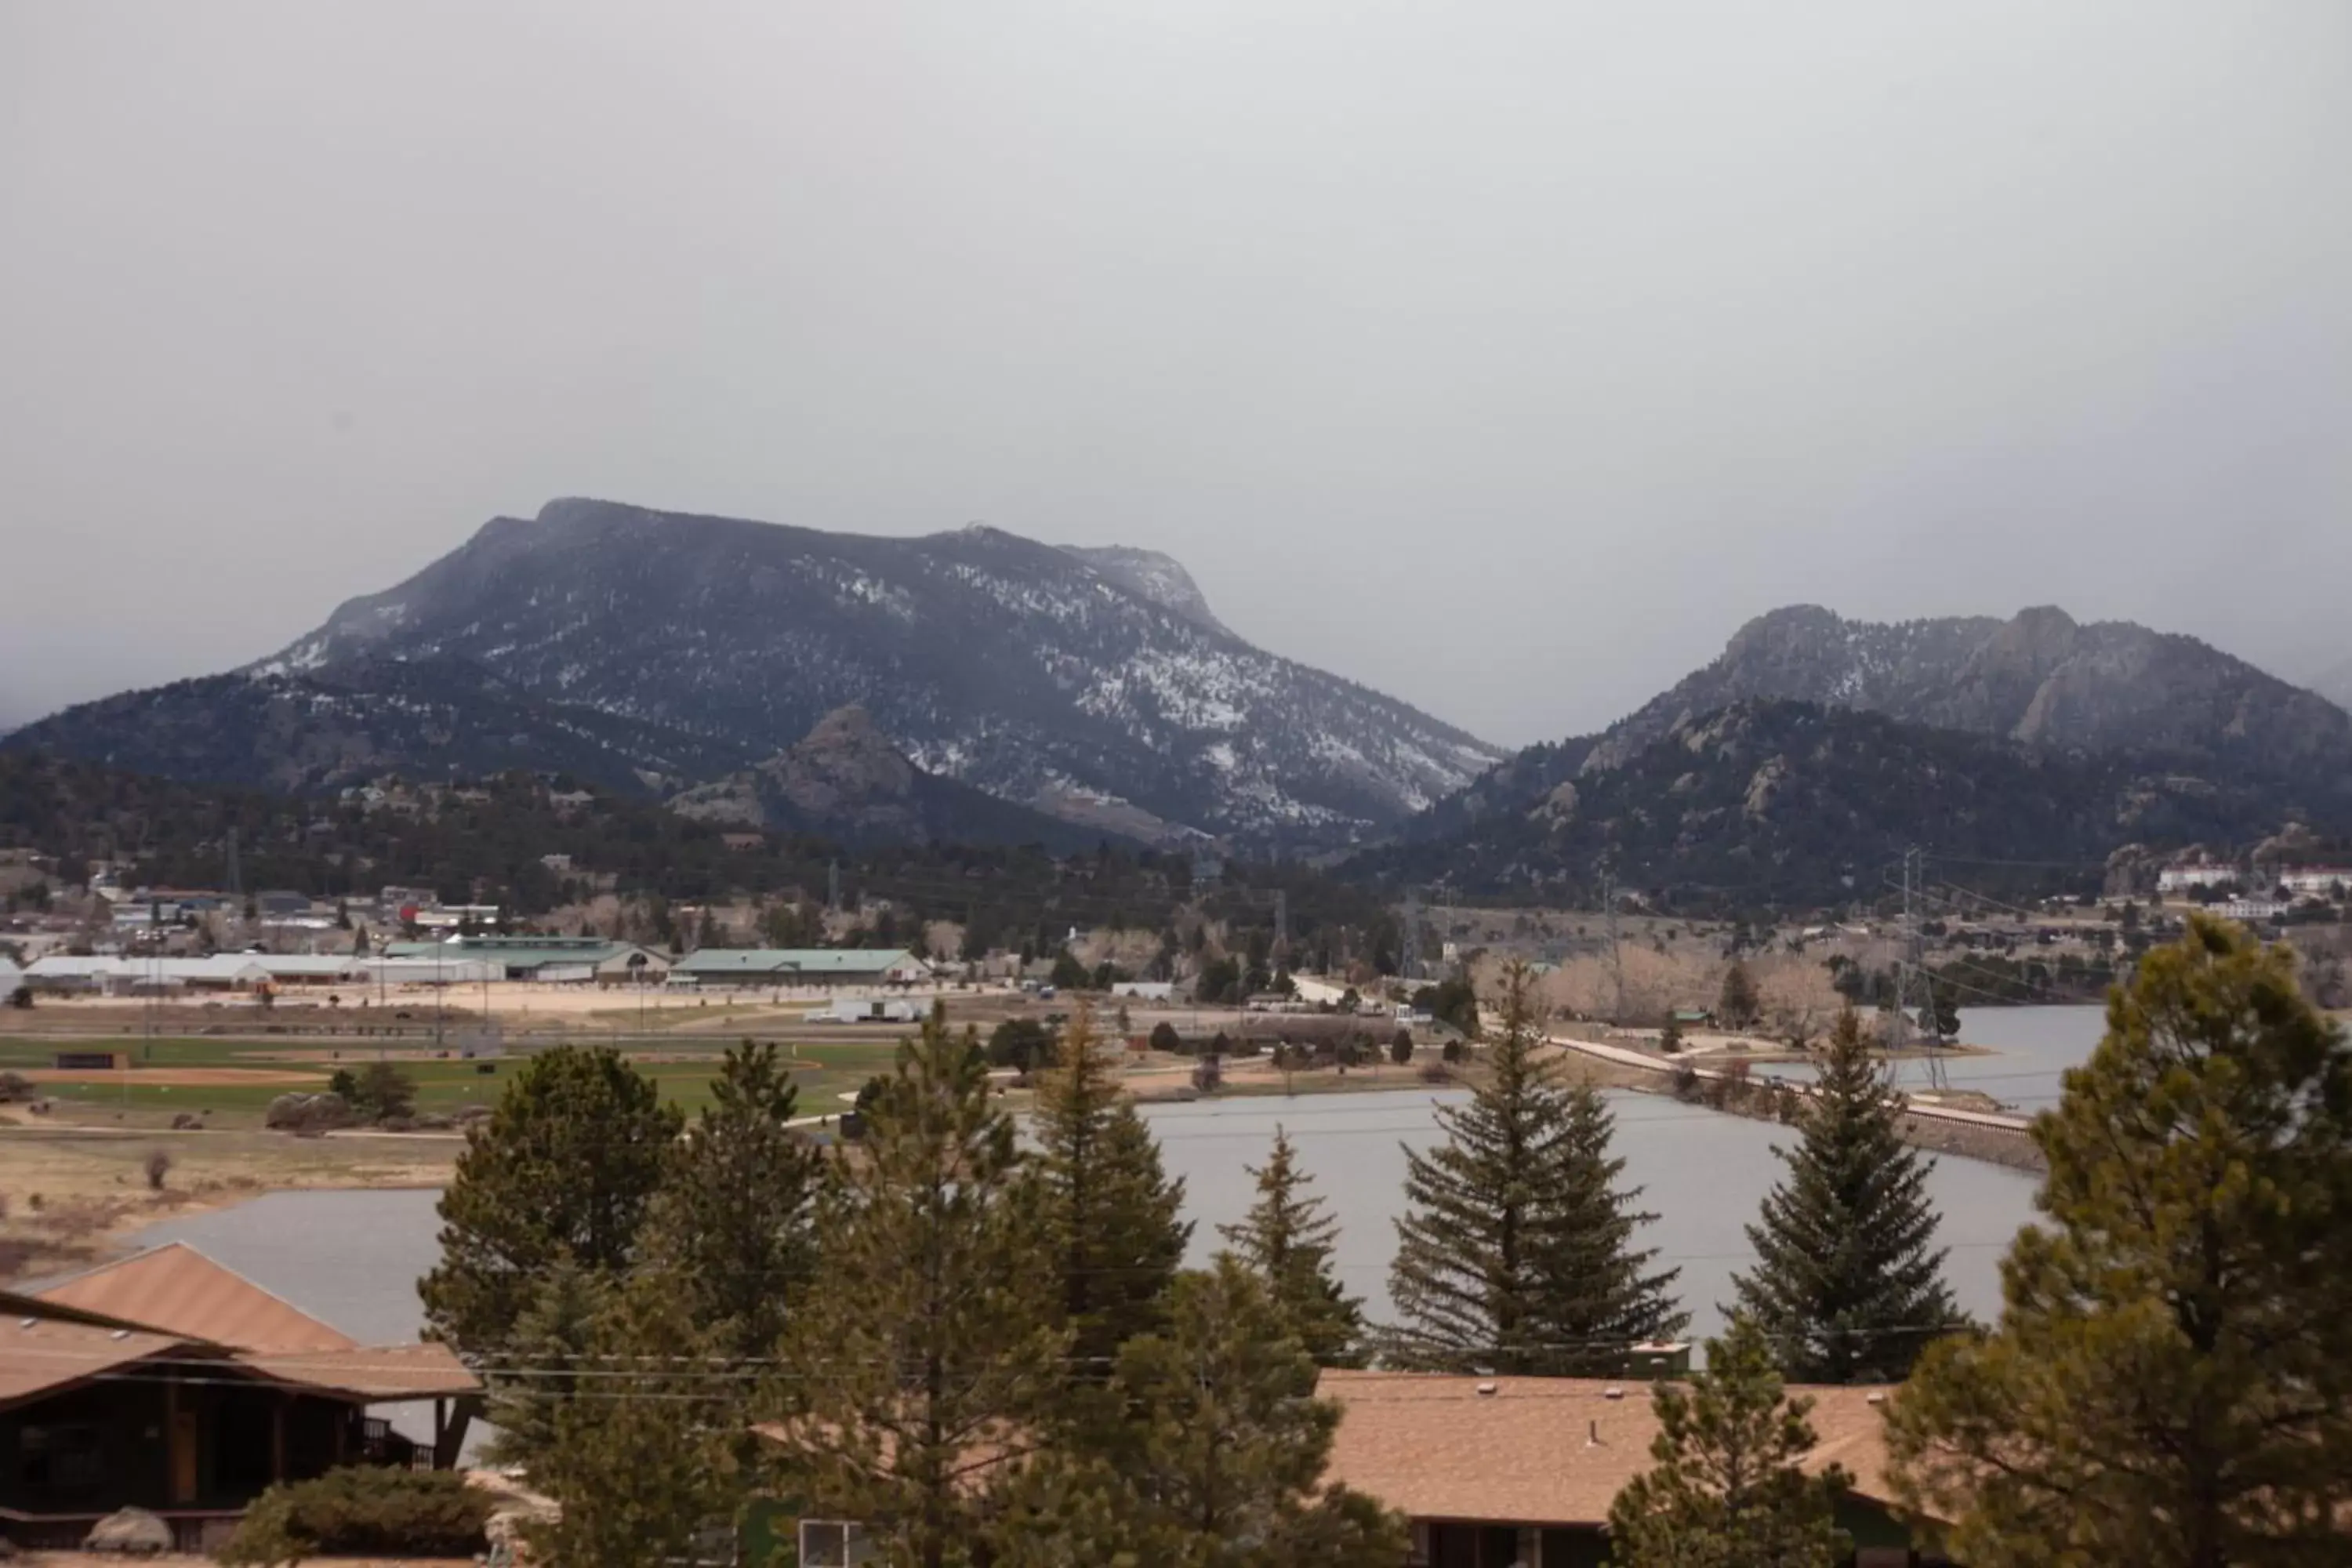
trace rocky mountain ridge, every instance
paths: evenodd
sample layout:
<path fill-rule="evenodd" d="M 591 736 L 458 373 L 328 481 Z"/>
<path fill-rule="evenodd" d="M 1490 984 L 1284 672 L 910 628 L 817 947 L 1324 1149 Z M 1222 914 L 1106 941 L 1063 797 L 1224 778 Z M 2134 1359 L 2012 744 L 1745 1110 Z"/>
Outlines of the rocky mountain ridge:
<path fill-rule="evenodd" d="M 1904 722 L 1881 713 L 1779 700 L 1746 700 L 1684 720 L 1615 765 L 1591 768 L 1586 742 L 1526 752 L 1423 818 L 1403 843 L 1361 856 L 1350 865 L 1361 876 L 1444 886 L 1454 896 L 1496 896 L 1592 908 L 1606 863 L 1621 886 L 1676 908 L 1829 906 L 1878 897 L 1884 870 L 1915 845 L 1967 868 L 1971 885 L 2028 890 L 2054 885 L 2101 887 L 2106 863 L 2121 850 L 2144 858 L 2149 847 L 2253 842 L 2310 809 L 2277 781 L 2208 777 L 2145 766 L 2128 753 L 2042 748 L 2007 738 Z M 2352 813 L 2325 819 L 2333 833 L 2352 830 Z"/>
<path fill-rule="evenodd" d="M 347 602 L 316 631 L 245 671 L 68 709 L 11 739 L 165 773 L 310 788 L 359 768 L 444 769 L 491 752 L 503 766 L 530 766 L 541 737 L 560 734 L 569 767 L 668 792 L 736 773 L 790 746 L 835 710 L 856 705 L 915 767 L 1047 813 L 1149 841 L 1203 835 L 1302 847 L 1342 845 L 1381 833 L 1465 784 L 1502 753 L 1392 698 L 1255 648 L 1219 625 L 1181 565 L 1144 551 L 1055 548 L 984 526 L 917 538 L 877 538 L 578 500 L 551 502 L 532 519 L 501 518 L 395 588 Z"/>
<path fill-rule="evenodd" d="M 826 837 L 855 847 L 885 844 L 1038 844 L 1061 851 L 1091 849 L 1107 836 L 922 772 L 897 750 L 863 709 L 851 707 L 827 714 L 802 739 L 773 756 L 718 780 L 690 787 L 668 799 L 669 809 L 687 817 L 720 826 Z"/>
<path fill-rule="evenodd" d="M 2009 619 L 1955 617 L 1886 624 L 1848 620 L 1818 605 L 1794 605 L 1761 615 L 1735 632 L 1720 656 L 1605 731 L 1581 764 L 1590 773 L 1621 765 L 1675 726 L 1738 701 L 1754 699 L 1802 701 L 1879 712 L 1904 721 L 2001 737 L 2043 747 L 2143 753 L 2233 771 L 2286 775 L 2326 767 L 2352 771 L 2352 717 L 2333 704 L 2194 638 L 2124 622 L 2079 623 L 2053 605 L 2028 608 Z"/>

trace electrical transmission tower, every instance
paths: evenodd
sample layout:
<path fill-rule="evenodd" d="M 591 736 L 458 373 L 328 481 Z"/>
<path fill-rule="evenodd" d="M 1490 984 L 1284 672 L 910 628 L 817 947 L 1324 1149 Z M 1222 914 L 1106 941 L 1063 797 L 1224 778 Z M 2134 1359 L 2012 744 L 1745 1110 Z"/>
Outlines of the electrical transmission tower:
<path fill-rule="evenodd" d="M 1602 868 L 1602 902 L 1610 945 L 1613 980 L 1614 999 L 1611 1021 L 1613 1026 L 1622 1025 L 1624 1012 L 1624 986 L 1622 948 L 1619 936 L 1617 900 L 1613 878 L 1613 867 L 1605 860 Z"/>
<path fill-rule="evenodd" d="M 1923 1031 L 1927 1038 L 1925 1061 L 1927 1080 L 1931 1089 L 1947 1087 L 1938 1047 L 1939 1040 L 1933 978 L 1924 963 L 1924 939 L 1914 898 L 1923 879 L 1924 852 L 1915 847 L 1906 850 L 1903 862 L 1905 955 L 1898 963 L 1893 1046 L 1899 1051 L 1905 1043 L 1916 984 Z"/>
<path fill-rule="evenodd" d="M 1420 977 L 1420 921 L 1421 910 L 1417 888 L 1409 887 L 1406 890 L 1402 916 L 1402 951 L 1399 961 L 1399 977 L 1408 982 Z"/>

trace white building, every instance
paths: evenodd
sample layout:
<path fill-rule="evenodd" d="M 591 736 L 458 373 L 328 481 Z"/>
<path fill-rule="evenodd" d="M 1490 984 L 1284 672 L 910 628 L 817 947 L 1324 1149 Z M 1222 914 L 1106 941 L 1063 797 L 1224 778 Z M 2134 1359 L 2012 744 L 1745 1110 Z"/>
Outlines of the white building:
<path fill-rule="evenodd" d="M 2285 913 L 2290 907 L 2290 901 L 2272 897 L 2242 897 L 2228 900 L 2218 907 L 2220 912 L 2227 918 L 2241 921 L 2254 921 L 2273 919 Z"/>
<path fill-rule="evenodd" d="M 2160 894 L 2180 894 L 2202 888 L 2217 888 L 2237 883 L 2242 874 L 2236 867 L 2225 864 L 2199 863 L 2163 868 L 2158 874 L 2158 889 Z"/>
<path fill-rule="evenodd" d="M 1116 998 L 1159 1002 L 1167 1002 L 1172 998 L 1174 989 L 1172 982 L 1118 982 L 1110 986 L 1110 994 Z"/>
<path fill-rule="evenodd" d="M 2352 868 L 2312 866 L 2306 867 L 2282 868 L 2277 876 L 2277 884 L 2295 898 L 2334 899 L 2347 890 L 2352 890 Z"/>

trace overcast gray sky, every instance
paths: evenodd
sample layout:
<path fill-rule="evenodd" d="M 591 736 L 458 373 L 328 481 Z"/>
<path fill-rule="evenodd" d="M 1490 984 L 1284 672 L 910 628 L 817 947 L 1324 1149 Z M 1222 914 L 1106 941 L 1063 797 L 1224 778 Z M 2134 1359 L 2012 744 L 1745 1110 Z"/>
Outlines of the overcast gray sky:
<path fill-rule="evenodd" d="M 1710 656 L 1742 618 L 1793 599 L 1873 617 L 2011 610 L 2041 602 L 2193 632 L 2294 677 L 2352 655 L 2352 5 L 2340 0 L 2009 0 L 1695 5 L 1337 0 L 887 4 L 107 3 L 0 3 L 0 719 L 253 658 L 459 542 L 486 518 L 573 493 L 860 531 L 923 532 L 978 519 L 1049 541 L 1151 545 L 1185 561 L 1227 623 L 1261 644 L 1391 690 L 1500 742 L 1596 728 Z"/>

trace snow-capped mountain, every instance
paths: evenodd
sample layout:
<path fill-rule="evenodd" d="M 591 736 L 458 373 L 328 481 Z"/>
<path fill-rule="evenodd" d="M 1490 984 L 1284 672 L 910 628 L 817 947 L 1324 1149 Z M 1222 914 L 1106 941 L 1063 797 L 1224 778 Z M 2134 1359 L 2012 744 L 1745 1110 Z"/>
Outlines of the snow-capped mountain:
<path fill-rule="evenodd" d="M 375 670 L 464 670 L 504 704 L 605 746 L 616 770 L 673 788 L 715 775 L 720 758 L 763 758 L 792 745 L 826 713 L 855 704 L 919 767 L 1071 819 L 1113 826 L 1131 837 L 1238 836 L 1305 846 L 1345 843 L 1385 828 L 1465 784 L 1502 753 L 1472 737 L 1380 693 L 1253 647 L 1220 625 L 1181 565 L 1146 551 L 1059 549 L 983 526 L 913 539 L 877 538 L 568 499 L 529 519 L 494 519 L 465 544 L 392 590 L 347 602 L 319 629 L 238 677 L 274 694 L 267 732 L 233 742 L 284 752 L 301 749 L 304 714 L 326 700 L 342 724 L 365 707 Z M 169 724 L 175 704 L 213 705 L 208 681 L 108 700 Z M 18 739 L 91 755 L 94 738 L 71 709 Z M 373 761 L 400 765 L 413 727 L 383 726 L 393 743 Z M 441 713 L 436 732 L 466 730 L 465 715 Z M 419 755 L 408 766 L 436 766 L 455 759 Z M 520 731 L 500 755 L 529 751 Z"/>

